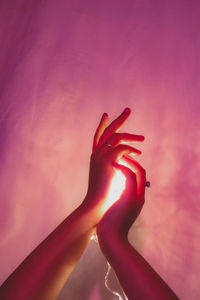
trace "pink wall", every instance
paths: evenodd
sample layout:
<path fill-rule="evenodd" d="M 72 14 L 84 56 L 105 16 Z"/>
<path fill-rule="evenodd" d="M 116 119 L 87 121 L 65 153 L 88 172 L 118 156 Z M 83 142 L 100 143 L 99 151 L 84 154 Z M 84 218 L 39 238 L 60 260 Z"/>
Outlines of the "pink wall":
<path fill-rule="evenodd" d="M 90 150 L 94 131 L 101 115 L 106 110 L 113 119 L 126 106 L 132 107 L 133 113 L 123 130 L 144 134 L 147 140 L 140 148 L 143 152 L 143 156 L 140 160 L 147 170 L 148 178 L 153 186 L 147 191 L 145 207 L 137 223 L 132 229 L 130 235 L 131 242 L 169 284 L 182 300 L 200 300 L 200 204 L 200 135 L 199 131 L 200 119 L 200 63 L 199 59 L 200 47 L 200 2 L 193 0 L 83 0 L 38 1 L 24 0 L 0 0 L 0 166 L 0 237 L 0 277 L 1 283 L 30 252 L 39 243 L 81 202 L 86 191 Z M 105 261 L 96 244 L 91 244 L 70 278 L 58 299 L 62 300 L 81 299 L 96 300 L 113 299 L 103 286 L 103 278 L 106 266 Z"/>

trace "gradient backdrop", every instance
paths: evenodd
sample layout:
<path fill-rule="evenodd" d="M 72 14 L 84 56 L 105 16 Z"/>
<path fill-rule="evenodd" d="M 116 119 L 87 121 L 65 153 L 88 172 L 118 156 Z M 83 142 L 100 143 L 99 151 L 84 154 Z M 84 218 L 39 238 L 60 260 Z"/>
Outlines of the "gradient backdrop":
<path fill-rule="evenodd" d="M 146 191 L 146 204 L 137 222 L 130 232 L 131 242 L 183 300 L 200 300 L 200 117 L 200 110 L 200 2 L 196 0 L 57 0 L 0 0 L 0 216 L 0 279 L 2 283 L 18 265 L 70 212 L 80 204 L 87 190 L 88 167 L 94 131 L 103 112 L 108 112 L 111 118 L 115 117 L 128 105 L 132 110 L 132 114 L 123 129 L 133 133 L 144 134 L 146 138 L 145 142 L 137 147 L 143 151 L 143 155 L 139 160 L 147 170 L 147 176 L 151 183 L 151 188 Z M 105 300 L 114 299 L 104 287 L 104 277 L 106 270 L 106 263 L 95 242 L 90 245 L 58 298 L 60 300 Z"/>

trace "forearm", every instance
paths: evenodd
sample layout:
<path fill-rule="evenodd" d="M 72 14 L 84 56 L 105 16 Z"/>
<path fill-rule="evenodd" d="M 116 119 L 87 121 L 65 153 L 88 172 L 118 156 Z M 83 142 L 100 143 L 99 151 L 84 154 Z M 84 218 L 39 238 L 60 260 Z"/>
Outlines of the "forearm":
<path fill-rule="evenodd" d="M 50 300 L 56 298 L 87 245 L 93 232 L 91 212 L 80 206 L 55 229 L 21 264 L 2 285 L 0 289 L 0 298 L 3 300 L 9 300 L 18 299 L 23 300 L 27 299 L 31 300 L 35 299 L 40 300 Z"/>
<path fill-rule="evenodd" d="M 127 239 L 123 239 L 116 236 L 108 238 L 106 242 L 100 240 L 100 244 L 102 251 L 114 270 L 123 289 L 125 293 L 129 300 L 143 300 L 141 299 L 155 300 L 159 299 L 166 300 L 178 299 L 176 295 L 173 292 L 157 273 L 153 269 L 146 261 L 132 246 Z"/>

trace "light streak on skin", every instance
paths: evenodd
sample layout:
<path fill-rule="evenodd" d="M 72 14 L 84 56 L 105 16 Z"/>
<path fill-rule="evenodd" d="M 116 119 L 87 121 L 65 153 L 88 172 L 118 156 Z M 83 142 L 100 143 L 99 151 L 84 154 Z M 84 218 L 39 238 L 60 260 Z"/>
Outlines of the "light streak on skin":
<path fill-rule="evenodd" d="M 103 212 L 105 213 L 114 203 L 120 199 L 120 197 L 126 186 L 126 178 L 120 170 L 116 170 L 110 185 L 109 191 L 106 197 L 105 203 L 103 207 Z M 118 164 L 123 165 L 130 168 L 130 166 L 124 161 L 119 159 Z"/>

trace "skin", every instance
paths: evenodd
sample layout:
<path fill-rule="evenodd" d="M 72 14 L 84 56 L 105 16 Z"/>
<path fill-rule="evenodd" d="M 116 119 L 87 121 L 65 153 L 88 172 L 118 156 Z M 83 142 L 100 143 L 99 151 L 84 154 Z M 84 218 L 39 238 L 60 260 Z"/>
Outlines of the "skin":
<path fill-rule="evenodd" d="M 126 188 L 120 198 L 105 214 L 97 226 L 97 232 L 100 248 L 114 270 L 125 293 L 129 300 L 161 300 L 179 299 L 162 279 L 128 241 L 128 231 L 136 219 L 140 212 L 144 203 L 145 185 L 146 182 L 145 171 L 136 161 L 130 158 L 126 157 L 122 158 L 128 163 L 130 168 L 119 165 L 115 163 L 115 167 L 123 172 L 126 177 Z"/>
<path fill-rule="evenodd" d="M 88 191 L 83 201 L 78 208 L 59 225 L 19 266 L 7 279 L 0 288 L 0 299 L 5 300 L 12 300 L 16 299 L 25 300 L 51 300 L 56 299 L 62 288 L 78 261 L 87 246 L 94 231 L 104 214 L 103 206 L 105 201 L 105 197 L 109 189 L 110 181 L 115 171 L 114 164 L 123 156 L 131 153 L 136 155 L 141 153 L 140 151 L 127 145 L 119 144 L 123 141 L 136 141 L 140 142 L 144 140 L 143 136 L 134 135 L 125 133 L 117 133 L 130 114 L 130 109 L 125 109 L 121 115 L 107 127 L 108 117 L 107 113 L 103 115 L 94 137 L 93 147 L 93 151 L 91 156 L 89 178 Z M 113 148 L 106 146 L 105 142 L 112 143 Z"/>

